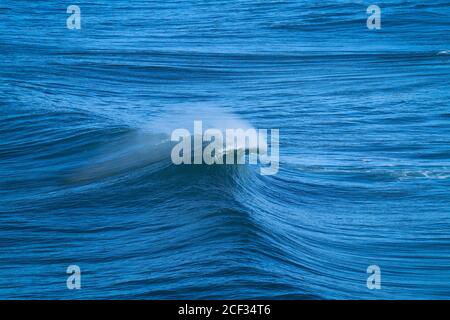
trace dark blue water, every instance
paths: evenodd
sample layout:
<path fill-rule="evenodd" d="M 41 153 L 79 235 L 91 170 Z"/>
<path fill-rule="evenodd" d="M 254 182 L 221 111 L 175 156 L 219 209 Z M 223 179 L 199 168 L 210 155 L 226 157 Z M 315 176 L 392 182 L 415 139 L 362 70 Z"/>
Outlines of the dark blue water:
<path fill-rule="evenodd" d="M 146 298 L 244 298 L 333 299 L 337 298 L 394 299 L 450 298 L 450 54 L 450 5 L 448 1 L 271 1 L 263 0 L 211 1 L 34 1 L 0 0 L 0 298 Z M 258 128 L 280 128 L 280 171 L 274 176 L 261 176 L 256 165 L 218 166 L 174 166 L 166 149 L 158 147 L 163 130 L 195 113 L 220 120 L 225 112 Z M 372 3 L 382 7 L 382 30 L 367 30 L 367 8 Z M 81 30 L 66 29 L 67 7 L 74 3 L 81 7 Z M 66 268 L 74 264 L 81 268 L 81 290 L 66 289 Z M 381 270 L 381 290 L 369 290 L 366 285 L 368 265 L 378 265 Z"/>

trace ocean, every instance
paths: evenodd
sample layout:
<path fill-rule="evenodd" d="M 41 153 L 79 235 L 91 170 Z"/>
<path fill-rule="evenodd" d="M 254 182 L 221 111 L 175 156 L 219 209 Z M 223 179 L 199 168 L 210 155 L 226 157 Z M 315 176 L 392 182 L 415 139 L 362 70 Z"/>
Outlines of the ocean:
<path fill-rule="evenodd" d="M 36 1 L 0 0 L 0 299 L 450 299 L 450 3 L 446 1 L 344 1 L 266 0 L 172 1 L 120 0 Z M 259 165 L 173 165 L 166 142 L 172 129 L 192 126 L 192 120 L 206 120 L 223 127 L 245 123 L 257 129 L 279 129 L 279 169 L 275 175 L 261 175 Z M 369 5 L 380 6 L 381 29 L 368 29 Z M 67 27 L 69 5 L 80 7 L 80 29 Z M 80 289 L 69 288 L 68 266 L 79 267 Z M 379 287 L 369 289 L 370 265 L 379 268 Z"/>

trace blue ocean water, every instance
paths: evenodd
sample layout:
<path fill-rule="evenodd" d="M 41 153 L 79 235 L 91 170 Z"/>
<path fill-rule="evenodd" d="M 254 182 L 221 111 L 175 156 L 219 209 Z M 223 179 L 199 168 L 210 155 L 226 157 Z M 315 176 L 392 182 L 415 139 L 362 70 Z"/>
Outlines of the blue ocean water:
<path fill-rule="evenodd" d="M 7 299 L 200 299 L 236 298 L 313 299 L 450 299 L 450 52 L 450 5 L 448 1 L 278 1 L 256 0 L 184 1 L 104 0 L 50 1 L 0 0 L 0 298 Z M 170 155 L 162 145 L 164 131 L 197 115 L 220 121 L 226 113 L 257 128 L 280 129 L 280 171 L 274 176 L 262 176 L 253 165 L 177 166 L 170 163 Z M 66 29 L 67 6 L 74 4 L 81 8 L 81 30 Z M 368 5 L 381 6 L 381 30 L 369 30 L 366 25 Z M 81 290 L 69 290 L 66 285 L 68 265 L 81 267 Z M 381 269 L 381 290 L 369 290 L 366 283 L 370 264 Z"/>

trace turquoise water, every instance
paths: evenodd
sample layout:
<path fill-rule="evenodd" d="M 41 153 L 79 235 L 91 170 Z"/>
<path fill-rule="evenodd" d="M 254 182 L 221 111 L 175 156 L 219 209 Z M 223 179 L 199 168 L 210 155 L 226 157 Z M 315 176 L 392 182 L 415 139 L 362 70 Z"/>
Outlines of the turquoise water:
<path fill-rule="evenodd" d="M 290 299 L 401 299 L 450 298 L 450 105 L 450 7 L 447 1 L 385 1 L 378 3 L 382 11 L 381 30 L 366 29 L 367 9 L 371 1 L 128 1 L 80 0 L 81 30 L 66 29 L 68 1 L 0 1 L 0 298 L 69 299 L 283 298 Z M 280 167 L 277 175 L 261 176 L 258 165 L 176 166 L 170 162 L 170 150 L 164 142 L 171 128 L 191 125 L 192 117 L 222 125 L 225 117 L 232 115 L 233 123 L 245 122 L 256 128 L 280 129 Z M 369 290 L 366 285 L 368 265 L 378 265 L 381 270 L 381 290 Z M 66 286 L 68 265 L 81 267 L 81 290 L 69 290 Z"/>

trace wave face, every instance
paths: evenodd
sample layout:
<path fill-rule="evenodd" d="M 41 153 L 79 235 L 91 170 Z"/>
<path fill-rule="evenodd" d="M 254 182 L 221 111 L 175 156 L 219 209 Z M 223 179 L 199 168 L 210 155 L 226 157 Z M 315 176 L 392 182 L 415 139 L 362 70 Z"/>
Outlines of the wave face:
<path fill-rule="evenodd" d="M 0 11 L 0 298 L 69 299 L 179 298 L 394 299 L 450 298 L 450 125 L 450 55 L 450 14 L 447 1 L 382 1 L 382 30 L 370 31 L 366 28 L 367 4 L 361 1 L 135 1 L 80 0 L 82 30 L 66 29 L 66 2 L 1 0 Z M 232 125 L 244 123 L 255 128 L 280 129 L 280 169 L 276 176 L 261 176 L 256 165 L 209 165 L 175 166 L 170 161 L 167 135 L 171 128 L 207 118 L 215 125 L 228 126 L 222 115 L 229 114 Z M 81 290 L 66 289 L 66 269 L 70 264 L 81 267 Z M 368 265 L 381 267 L 381 290 L 367 290 Z"/>

